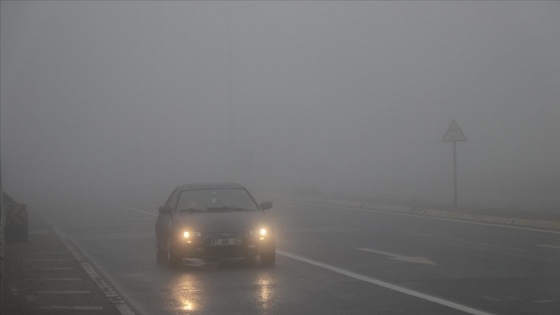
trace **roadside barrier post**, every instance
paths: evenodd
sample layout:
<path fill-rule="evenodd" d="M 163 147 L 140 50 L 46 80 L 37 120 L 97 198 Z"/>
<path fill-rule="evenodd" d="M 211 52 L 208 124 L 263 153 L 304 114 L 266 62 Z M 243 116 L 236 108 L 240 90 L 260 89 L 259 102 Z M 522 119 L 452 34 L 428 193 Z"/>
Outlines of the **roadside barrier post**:
<path fill-rule="evenodd" d="M 25 204 L 16 204 L 16 206 L 8 210 L 6 214 L 5 236 L 6 242 L 11 243 L 28 242 L 28 219 L 27 208 Z"/>

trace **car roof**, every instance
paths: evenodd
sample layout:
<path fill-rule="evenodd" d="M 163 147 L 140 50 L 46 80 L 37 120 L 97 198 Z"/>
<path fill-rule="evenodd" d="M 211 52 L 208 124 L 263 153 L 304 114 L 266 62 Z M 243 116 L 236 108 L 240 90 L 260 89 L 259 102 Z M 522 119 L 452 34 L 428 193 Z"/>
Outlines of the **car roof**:
<path fill-rule="evenodd" d="M 246 189 L 243 185 L 235 183 L 195 183 L 191 184 L 187 184 L 183 185 L 177 187 L 178 190 L 185 190 L 206 189 Z"/>

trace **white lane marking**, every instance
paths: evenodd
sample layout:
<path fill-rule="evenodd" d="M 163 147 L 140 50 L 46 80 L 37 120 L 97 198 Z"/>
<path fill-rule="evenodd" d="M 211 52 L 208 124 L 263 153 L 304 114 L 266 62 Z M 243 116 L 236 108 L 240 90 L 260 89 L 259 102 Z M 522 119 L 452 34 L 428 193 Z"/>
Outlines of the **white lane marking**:
<path fill-rule="evenodd" d="M 310 206 L 327 207 L 335 209 L 344 209 L 357 211 L 369 213 L 377 213 L 393 215 L 414 217 L 418 218 L 434 220 L 447 221 L 468 224 L 497 227 L 529 231 L 545 233 L 556 234 L 560 235 L 560 231 L 541 230 L 541 229 L 530 228 L 515 226 L 504 225 L 488 223 L 470 221 L 435 217 L 418 215 L 414 214 L 391 212 L 381 210 L 357 208 L 344 206 L 335 206 L 324 204 L 316 204 L 304 202 L 286 201 L 282 201 L 284 202 Z"/>
<path fill-rule="evenodd" d="M 115 306 L 122 315 L 135 315 L 135 313 L 131 310 L 127 304 L 117 304 Z"/>
<path fill-rule="evenodd" d="M 130 210 L 142 213 L 148 215 L 152 216 L 157 217 L 157 214 L 156 214 L 142 210 L 131 207 L 124 205 L 108 201 L 100 200 L 103 203 L 111 205 L 116 206 Z"/>
<path fill-rule="evenodd" d="M 543 244 L 536 244 L 535 246 L 547 248 L 558 249 L 560 250 L 560 246 L 551 245 Z"/>
<path fill-rule="evenodd" d="M 435 265 L 433 262 L 424 257 L 413 257 L 405 256 L 401 255 L 373 249 L 369 248 L 355 248 L 358 250 L 373 253 L 379 254 L 383 255 L 388 256 L 392 259 L 407 262 L 425 264 L 431 265 Z"/>
<path fill-rule="evenodd" d="M 85 259 L 77 248 L 69 242 L 68 237 L 60 230 L 56 226 L 46 219 L 45 219 L 52 227 L 54 232 L 61 240 L 80 264 L 85 271 L 103 292 L 109 300 L 118 310 L 122 315 L 134 315 L 134 313 L 126 303 L 116 291 L 104 280 L 101 277 L 94 268 L 90 262 Z"/>
<path fill-rule="evenodd" d="M 59 310 L 78 311 L 102 311 L 105 309 L 101 306 L 42 306 L 38 308 L 41 310 Z"/>
<path fill-rule="evenodd" d="M 280 229 L 275 230 L 284 233 L 291 233 L 295 232 L 302 233 L 322 233 L 343 232 L 356 232 L 365 230 L 361 228 L 339 226 L 341 227 L 333 226 L 328 226 L 324 227 L 318 226 L 307 226 L 303 227 L 287 227 Z"/>
<path fill-rule="evenodd" d="M 28 234 L 41 235 L 50 235 L 49 231 L 46 229 L 41 229 L 37 230 L 33 230 L 28 232 Z"/>
<path fill-rule="evenodd" d="M 283 251 L 277 250 L 277 254 L 303 262 L 344 275 L 349 277 L 376 285 L 381 287 L 428 301 L 474 315 L 492 315 L 490 313 L 470 307 L 453 302 L 437 297 L 426 294 L 377 279 L 363 275 L 341 268 L 307 258 Z"/>
<path fill-rule="evenodd" d="M 19 292 L 16 286 L 14 285 L 16 284 L 12 284 L 8 285 L 8 287 L 14 296 L 20 295 L 19 294 Z"/>
<path fill-rule="evenodd" d="M 36 295 L 25 295 L 26 300 L 30 302 L 35 301 L 37 300 Z"/>
<path fill-rule="evenodd" d="M 76 290 L 72 291 L 68 290 L 67 291 L 61 290 L 57 291 L 37 291 L 37 294 L 91 294 L 91 291 L 81 290 L 80 291 Z"/>

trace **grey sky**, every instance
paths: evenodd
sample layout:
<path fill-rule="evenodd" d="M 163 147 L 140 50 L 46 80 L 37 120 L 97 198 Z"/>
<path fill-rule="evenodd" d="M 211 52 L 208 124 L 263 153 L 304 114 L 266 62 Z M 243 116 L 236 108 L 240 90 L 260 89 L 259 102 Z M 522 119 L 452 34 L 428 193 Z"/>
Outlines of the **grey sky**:
<path fill-rule="evenodd" d="M 270 186 L 371 193 L 383 197 L 449 202 L 451 188 L 451 145 L 440 141 L 452 119 L 456 119 L 469 141 L 458 145 L 462 192 L 469 203 L 486 205 L 558 208 L 560 180 L 560 3 L 551 2 L 234 2 L 92 2 L 1 2 L 1 87 L 3 180 L 6 188 L 25 199 L 41 191 L 62 191 L 129 199 L 144 194 L 161 198 L 176 184 L 197 181 L 228 181 L 234 179 L 255 187 Z M 236 168 L 232 172 L 232 151 Z"/>

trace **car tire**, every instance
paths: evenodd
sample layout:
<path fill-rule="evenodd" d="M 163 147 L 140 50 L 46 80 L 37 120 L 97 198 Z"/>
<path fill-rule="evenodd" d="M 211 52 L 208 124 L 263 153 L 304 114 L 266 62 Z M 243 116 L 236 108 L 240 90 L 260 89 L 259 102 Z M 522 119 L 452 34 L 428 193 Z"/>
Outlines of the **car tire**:
<path fill-rule="evenodd" d="M 275 260 L 276 254 L 274 249 L 273 251 L 265 253 L 261 253 L 260 256 L 260 261 L 261 265 L 266 267 L 271 266 L 273 266 L 275 262 Z"/>
<path fill-rule="evenodd" d="M 164 250 L 159 246 L 159 242 L 157 240 L 156 242 L 156 256 L 157 260 L 159 263 L 163 263 L 167 261 L 168 257 L 168 252 Z"/>
<path fill-rule="evenodd" d="M 176 269 L 181 266 L 182 262 L 182 257 L 178 255 L 170 248 L 168 255 L 168 264 L 171 269 Z"/>

